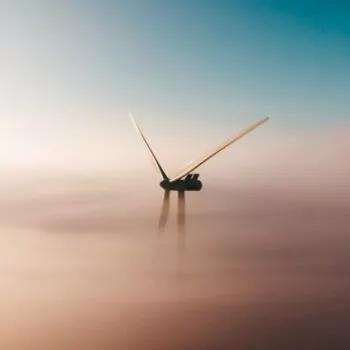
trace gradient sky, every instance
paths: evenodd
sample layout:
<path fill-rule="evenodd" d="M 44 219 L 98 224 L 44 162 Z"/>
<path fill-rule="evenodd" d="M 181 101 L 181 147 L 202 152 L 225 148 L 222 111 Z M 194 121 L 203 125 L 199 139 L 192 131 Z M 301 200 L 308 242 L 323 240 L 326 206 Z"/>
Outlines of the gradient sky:
<path fill-rule="evenodd" d="M 0 0 L 0 260 L 1 284 L 0 349 L 126 349 L 182 348 L 201 349 L 349 349 L 350 241 L 350 163 L 347 159 L 350 145 L 350 6 L 340 2 L 302 1 L 112 0 Z M 170 176 L 187 162 L 242 127 L 268 115 L 272 120 L 200 169 L 203 191 L 186 196 L 186 247 L 184 280 L 177 273 L 176 196 L 171 197 L 169 225 L 161 240 L 156 239 L 157 222 L 163 194 L 143 146 L 127 117 L 131 109 Z"/>
<path fill-rule="evenodd" d="M 0 134 L 3 144 L 0 159 L 4 160 L 39 158 L 44 162 L 53 154 L 54 162 L 70 153 L 71 162 L 80 157 L 98 158 L 101 153 L 113 155 L 121 145 L 125 146 L 120 154 L 129 146 L 130 138 L 135 143 L 127 115 L 129 108 L 148 132 L 157 128 L 162 131 L 174 129 L 179 138 L 212 133 L 227 136 L 229 130 L 241 127 L 264 116 L 273 117 L 268 127 L 282 131 L 320 129 L 349 121 L 350 104 L 350 5 L 310 1 L 209 1 L 78 1 L 4 1 L 0 5 Z M 181 136 L 185 124 L 187 130 Z"/>

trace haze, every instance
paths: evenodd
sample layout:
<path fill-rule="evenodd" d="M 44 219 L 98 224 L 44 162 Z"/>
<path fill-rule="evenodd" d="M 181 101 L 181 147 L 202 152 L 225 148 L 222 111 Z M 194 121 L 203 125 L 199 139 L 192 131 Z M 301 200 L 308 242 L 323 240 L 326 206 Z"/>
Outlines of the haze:
<path fill-rule="evenodd" d="M 76 1 L 65 4 L 58 1 L 2 1 L 0 5 L 0 175 L 0 304 L 0 348 L 8 350 L 72 349 L 349 349 L 348 325 L 350 320 L 349 246 L 350 168 L 346 153 L 350 148 L 349 92 L 349 6 L 294 1 L 283 5 L 270 2 L 201 1 L 201 5 L 187 0 L 172 4 L 162 1 Z M 160 238 L 157 228 L 163 194 L 148 155 L 127 117 L 130 109 L 168 172 L 173 175 L 185 164 L 253 122 L 268 115 L 272 120 L 198 169 L 204 190 L 187 195 L 186 248 L 179 256 L 175 222 L 176 194 L 172 193 L 170 223 Z"/>

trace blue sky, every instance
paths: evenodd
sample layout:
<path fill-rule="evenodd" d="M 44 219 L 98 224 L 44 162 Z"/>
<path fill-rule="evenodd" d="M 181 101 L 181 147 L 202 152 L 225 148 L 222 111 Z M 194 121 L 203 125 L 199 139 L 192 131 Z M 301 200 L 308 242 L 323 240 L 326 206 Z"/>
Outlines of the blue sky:
<path fill-rule="evenodd" d="M 264 116 L 271 116 L 273 123 L 271 127 L 280 130 L 302 130 L 322 128 L 349 121 L 350 99 L 350 5 L 309 1 L 238 1 L 129 1 L 15 1 L 2 1 L 0 11 L 1 74 L 0 91 L 0 126 L 12 143 L 34 134 L 49 139 L 72 132 L 72 139 L 84 133 L 87 139 L 123 134 L 127 139 L 128 127 L 127 112 L 130 108 L 141 123 L 162 128 L 182 128 L 184 124 L 190 129 L 200 125 L 205 132 L 212 130 L 225 133 L 232 125 L 241 127 Z"/>

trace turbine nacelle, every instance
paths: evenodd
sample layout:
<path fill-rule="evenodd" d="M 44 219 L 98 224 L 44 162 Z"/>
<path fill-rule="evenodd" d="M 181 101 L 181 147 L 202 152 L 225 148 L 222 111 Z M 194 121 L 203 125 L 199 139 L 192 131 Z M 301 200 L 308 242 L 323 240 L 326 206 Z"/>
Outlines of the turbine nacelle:
<path fill-rule="evenodd" d="M 160 186 L 165 190 L 170 191 L 179 191 L 183 192 L 188 191 L 200 191 L 202 188 L 202 182 L 198 180 L 199 174 L 188 174 L 185 179 L 182 179 L 174 181 L 170 181 L 166 179 L 160 182 Z"/>

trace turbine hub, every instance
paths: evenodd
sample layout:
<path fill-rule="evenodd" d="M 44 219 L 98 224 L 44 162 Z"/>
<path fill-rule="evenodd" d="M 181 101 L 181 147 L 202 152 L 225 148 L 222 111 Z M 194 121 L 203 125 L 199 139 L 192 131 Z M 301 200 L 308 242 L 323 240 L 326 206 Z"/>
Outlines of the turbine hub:
<path fill-rule="evenodd" d="M 160 185 L 163 189 L 167 189 L 167 181 L 166 180 L 162 180 L 160 183 Z"/>

